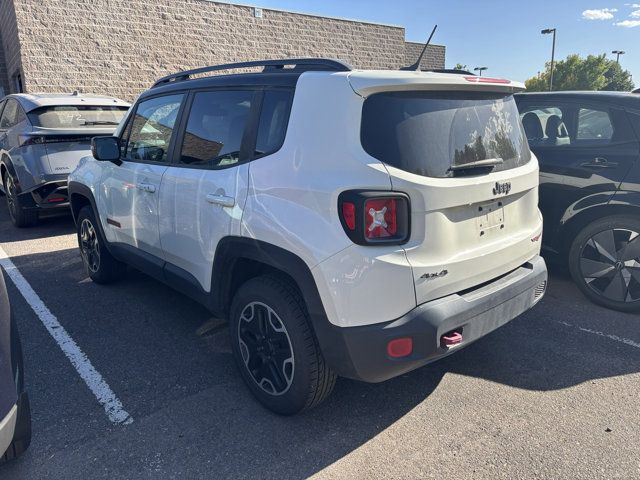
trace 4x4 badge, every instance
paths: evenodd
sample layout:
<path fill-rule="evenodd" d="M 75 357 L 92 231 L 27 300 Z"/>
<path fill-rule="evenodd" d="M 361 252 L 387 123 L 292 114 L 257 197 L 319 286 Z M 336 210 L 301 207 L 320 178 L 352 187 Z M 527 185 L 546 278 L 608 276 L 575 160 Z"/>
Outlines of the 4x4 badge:
<path fill-rule="evenodd" d="M 421 276 L 420 279 L 428 280 L 431 279 L 443 277 L 447 275 L 449 271 L 445 269 L 437 273 L 426 273 Z"/>
<path fill-rule="evenodd" d="M 493 187 L 493 193 L 494 195 L 503 194 L 508 195 L 511 189 L 511 184 L 512 183 L 508 182 L 501 183 L 496 181 L 494 189 Z"/>

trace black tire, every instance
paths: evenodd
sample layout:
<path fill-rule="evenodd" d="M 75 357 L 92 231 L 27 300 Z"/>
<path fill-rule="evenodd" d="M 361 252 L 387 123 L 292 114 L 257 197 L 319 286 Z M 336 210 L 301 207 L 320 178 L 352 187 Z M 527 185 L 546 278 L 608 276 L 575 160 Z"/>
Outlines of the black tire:
<path fill-rule="evenodd" d="M 632 215 L 616 215 L 593 221 L 581 230 L 574 239 L 569 250 L 569 270 L 574 281 L 583 294 L 595 303 L 611 309 L 628 312 L 640 311 L 640 218 Z"/>
<path fill-rule="evenodd" d="M 15 358 L 17 358 L 17 366 L 16 370 L 17 382 L 17 388 L 19 393 L 19 397 L 17 403 L 17 416 L 16 425 L 12 442 L 2 456 L 0 456 L 0 464 L 13 460 L 18 457 L 27 450 L 31 442 L 32 431 L 31 428 L 31 416 L 30 405 L 28 397 L 24 390 L 24 366 L 21 342 L 20 341 L 14 320 L 12 317 L 11 322 L 12 345 L 15 350 Z"/>
<path fill-rule="evenodd" d="M 232 303 L 229 326 L 234 358 L 244 380 L 251 392 L 262 405 L 277 414 L 292 415 L 317 406 L 329 396 L 333 389 L 336 379 L 335 373 L 327 366 L 310 323 L 305 304 L 298 290 L 290 281 L 275 275 L 264 275 L 250 280 L 240 287 Z M 263 332 L 268 329 L 270 333 L 254 335 L 254 331 Z M 268 371 L 267 376 L 262 376 L 263 368 Z M 261 319 L 266 328 L 260 329 Z M 268 376 L 277 370 L 277 375 Z M 266 313 L 268 320 L 263 319 Z M 256 378 L 260 376 L 260 384 Z"/>
<path fill-rule="evenodd" d="M 6 194 L 6 200 L 10 218 L 15 227 L 22 228 L 35 226 L 38 222 L 39 218 L 39 214 L 37 210 L 33 208 L 26 208 L 23 203 L 24 203 L 19 195 L 17 195 L 14 180 L 9 173 L 6 173 L 3 179 L 3 183 Z"/>
<path fill-rule="evenodd" d="M 4 454 L 0 458 L 0 464 L 6 463 L 15 459 L 24 453 L 30 445 L 32 436 L 30 403 L 27 395 L 24 393 L 18 398 L 17 420 L 13 440 Z"/>
<path fill-rule="evenodd" d="M 91 206 L 85 206 L 80 210 L 77 220 L 77 237 L 83 263 L 85 270 L 93 282 L 100 284 L 106 284 L 114 282 L 122 278 L 126 272 L 126 265 L 114 258 L 106 247 L 106 242 L 102 235 Z"/>

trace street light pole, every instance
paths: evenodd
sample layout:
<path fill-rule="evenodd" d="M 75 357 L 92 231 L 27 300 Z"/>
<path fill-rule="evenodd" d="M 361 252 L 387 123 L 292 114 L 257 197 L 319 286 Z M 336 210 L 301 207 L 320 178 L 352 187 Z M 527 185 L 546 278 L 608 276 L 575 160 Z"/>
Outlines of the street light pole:
<path fill-rule="evenodd" d="M 616 60 L 619 65 L 620 56 L 625 54 L 627 52 L 619 50 L 615 50 L 611 52 L 613 53 L 611 54 L 615 54 L 617 56 L 616 59 Z"/>
<path fill-rule="evenodd" d="M 548 29 L 545 29 L 540 32 L 544 35 L 553 33 L 552 53 L 551 60 L 550 74 L 549 91 L 553 90 L 554 67 L 555 54 L 556 36 L 556 28 L 552 28 Z"/>
<path fill-rule="evenodd" d="M 482 76 L 482 72 L 488 69 L 488 67 L 484 66 L 482 67 L 475 67 L 474 70 L 479 72 L 479 76 L 481 77 Z"/>

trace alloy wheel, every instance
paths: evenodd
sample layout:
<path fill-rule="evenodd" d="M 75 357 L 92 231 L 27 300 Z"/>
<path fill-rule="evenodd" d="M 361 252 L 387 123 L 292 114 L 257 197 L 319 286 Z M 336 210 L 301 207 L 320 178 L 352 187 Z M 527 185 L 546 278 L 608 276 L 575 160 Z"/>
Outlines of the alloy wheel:
<path fill-rule="evenodd" d="M 95 228 L 92 224 L 91 221 L 86 218 L 82 220 L 80 228 L 80 247 L 83 259 L 91 273 L 96 273 L 100 266 L 100 252 L 98 238 Z"/>
<path fill-rule="evenodd" d="M 241 354 L 246 368 L 257 385 L 268 394 L 276 396 L 284 394 L 290 387 L 293 381 L 294 371 L 294 357 L 293 350 L 289 336 L 284 324 L 274 310 L 264 303 L 258 302 L 252 302 L 243 309 L 238 324 L 238 338 Z"/>
<path fill-rule="evenodd" d="M 613 301 L 628 303 L 640 300 L 640 234 L 632 230 L 617 228 L 602 231 L 592 236 L 583 246 L 580 255 L 580 270 L 585 283 L 600 296 Z"/>

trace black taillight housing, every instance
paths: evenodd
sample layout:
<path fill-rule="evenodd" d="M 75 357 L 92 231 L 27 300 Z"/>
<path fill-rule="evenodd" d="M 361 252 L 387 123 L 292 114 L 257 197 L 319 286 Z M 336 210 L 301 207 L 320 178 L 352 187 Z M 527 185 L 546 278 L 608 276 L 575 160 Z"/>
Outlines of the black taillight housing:
<path fill-rule="evenodd" d="M 395 245 L 405 244 L 409 239 L 410 233 L 410 206 L 409 197 L 403 193 L 379 191 L 350 190 L 340 193 L 338 200 L 338 214 L 345 232 L 354 243 L 361 245 L 374 245 L 378 244 Z"/>

